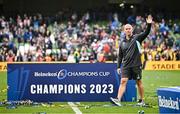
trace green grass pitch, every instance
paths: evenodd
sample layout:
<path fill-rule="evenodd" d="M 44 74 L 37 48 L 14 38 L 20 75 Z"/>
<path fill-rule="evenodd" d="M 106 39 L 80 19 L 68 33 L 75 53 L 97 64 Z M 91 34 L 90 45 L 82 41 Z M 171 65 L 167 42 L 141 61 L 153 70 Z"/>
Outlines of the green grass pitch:
<path fill-rule="evenodd" d="M 146 113 L 157 113 L 159 112 L 156 92 L 157 88 L 162 87 L 176 86 L 180 86 L 180 71 L 143 71 L 143 82 L 145 90 L 145 102 L 149 104 L 152 107 L 137 107 L 130 105 L 134 103 L 130 102 L 131 103 L 126 102 L 123 102 L 124 105 L 127 105 L 122 107 L 108 106 L 111 104 L 108 102 L 82 102 L 79 104 L 77 104 L 78 107 L 83 114 L 88 114 L 86 113 L 92 114 L 99 113 L 103 114 L 104 113 L 119 113 L 117 114 L 124 113 L 132 113 L 136 114 L 139 112 L 138 111 L 142 110 Z M 17 108 L 13 109 L 7 109 L 6 106 L 0 106 L 0 113 L 22 113 L 26 114 L 29 113 L 38 114 L 45 112 L 48 114 L 53 113 L 69 113 L 71 114 L 75 113 L 69 105 L 65 102 L 61 103 L 53 103 L 53 105 L 49 105 L 45 104 L 41 105 L 35 107 L 26 105 L 24 106 L 18 106 Z M 6 72 L 0 72 L 0 101 L 7 98 L 7 81 L 7 77 Z"/>

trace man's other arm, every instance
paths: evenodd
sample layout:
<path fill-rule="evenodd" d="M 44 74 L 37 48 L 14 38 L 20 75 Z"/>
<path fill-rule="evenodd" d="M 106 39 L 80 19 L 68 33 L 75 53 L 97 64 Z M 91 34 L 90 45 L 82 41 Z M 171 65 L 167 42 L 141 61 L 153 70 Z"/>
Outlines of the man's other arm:
<path fill-rule="evenodd" d="M 121 48 L 121 44 L 123 43 L 120 43 L 118 54 L 118 56 L 117 60 L 118 58 L 117 63 L 117 68 L 120 68 L 121 66 L 123 55 L 122 49 Z"/>

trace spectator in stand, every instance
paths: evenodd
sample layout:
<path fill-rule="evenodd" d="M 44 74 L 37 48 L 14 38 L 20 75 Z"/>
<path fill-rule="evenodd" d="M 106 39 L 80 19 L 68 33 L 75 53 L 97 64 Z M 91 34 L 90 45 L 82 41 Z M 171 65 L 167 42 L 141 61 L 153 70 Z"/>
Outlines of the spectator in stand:
<path fill-rule="evenodd" d="M 74 52 L 72 51 L 71 50 L 70 54 L 67 59 L 67 62 L 71 63 L 75 63 L 76 62 L 75 59 Z"/>
<path fill-rule="evenodd" d="M 97 58 L 98 62 L 105 62 L 106 61 L 105 52 L 104 51 L 100 51 L 102 52 L 98 53 Z"/>
<path fill-rule="evenodd" d="M 9 50 L 8 54 L 6 58 L 6 61 L 9 62 L 14 62 L 15 60 L 15 56 L 12 51 L 13 50 Z"/>
<path fill-rule="evenodd" d="M 179 61 L 180 61 L 180 50 L 177 50 L 176 53 L 176 60 Z"/>
<path fill-rule="evenodd" d="M 160 52 L 157 52 L 154 59 L 156 61 L 160 61 L 161 59 L 161 57 Z"/>

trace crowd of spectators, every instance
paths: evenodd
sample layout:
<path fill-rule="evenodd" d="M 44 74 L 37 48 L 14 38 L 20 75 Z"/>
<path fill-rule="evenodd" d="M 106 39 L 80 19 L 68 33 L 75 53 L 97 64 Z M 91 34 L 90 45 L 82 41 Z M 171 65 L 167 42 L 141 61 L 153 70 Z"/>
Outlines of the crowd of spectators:
<path fill-rule="evenodd" d="M 123 25 L 126 23 L 122 23 L 119 18 L 117 13 L 113 14 L 109 21 L 103 21 L 97 22 L 93 20 L 92 16 L 88 12 L 80 17 L 78 14 L 74 13 L 65 21 L 57 21 L 59 20 L 52 21 L 50 18 L 44 17 L 40 14 L 33 16 L 29 16 L 25 14 L 22 16 L 19 15 L 15 18 L 7 18 L 3 16 L 0 17 L 0 61 L 14 62 L 15 61 L 22 62 L 37 61 L 37 62 L 48 61 L 46 62 L 55 61 L 79 62 L 86 61 L 95 62 L 116 61 L 119 42 L 126 36 L 123 31 Z M 142 44 L 142 60 L 153 61 L 157 61 L 180 60 L 180 29 L 179 22 L 174 22 L 172 19 L 166 20 L 162 18 L 161 21 L 154 20 L 150 34 Z M 134 33 L 140 33 L 145 29 L 146 25 L 145 18 L 142 16 L 129 16 L 126 21 L 134 26 Z"/>

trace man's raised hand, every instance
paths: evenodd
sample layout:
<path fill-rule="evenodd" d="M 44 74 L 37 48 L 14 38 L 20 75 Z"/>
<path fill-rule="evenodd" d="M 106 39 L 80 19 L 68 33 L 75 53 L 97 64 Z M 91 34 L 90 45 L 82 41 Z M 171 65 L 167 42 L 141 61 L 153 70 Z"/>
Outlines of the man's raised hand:
<path fill-rule="evenodd" d="M 151 17 L 153 16 L 149 15 L 148 16 L 146 19 L 147 24 L 148 23 L 152 23 L 153 18 Z"/>

